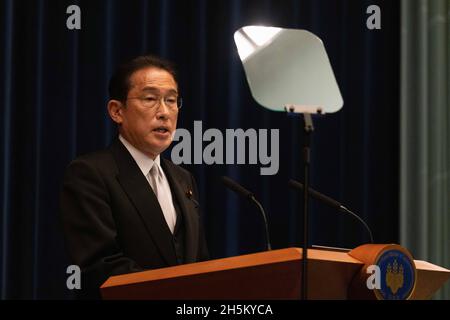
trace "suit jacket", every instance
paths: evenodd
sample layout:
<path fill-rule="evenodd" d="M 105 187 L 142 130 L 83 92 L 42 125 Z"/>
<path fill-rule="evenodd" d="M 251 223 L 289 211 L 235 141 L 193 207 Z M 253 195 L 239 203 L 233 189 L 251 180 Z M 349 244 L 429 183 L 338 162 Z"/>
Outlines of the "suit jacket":
<path fill-rule="evenodd" d="M 108 149 L 82 156 L 71 162 L 66 171 L 61 194 L 61 214 L 67 249 L 74 264 L 79 265 L 82 271 L 82 288 L 80 298 L 99 298 L 99 287 L 109 276 L 171 266 L 178 264 L 173 236 L 168 227 L 157 199 L 147 180 L 124 145 L 117 139 Z M 193 199 L 198 199 L 197 186 L 191 173 L 161 157 L 161 166 L 165 173 L 170 184 L 173 198 L 181 214 L 184 228 L 184 263 L 190 263 L 209 259 L 198 206 L 186 195 L 191 190 Z"/>

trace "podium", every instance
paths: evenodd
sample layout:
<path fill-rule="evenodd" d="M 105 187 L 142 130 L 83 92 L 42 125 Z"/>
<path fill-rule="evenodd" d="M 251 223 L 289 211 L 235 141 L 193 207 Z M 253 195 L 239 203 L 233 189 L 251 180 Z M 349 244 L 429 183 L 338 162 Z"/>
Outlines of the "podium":
<path fill-rule="evenodd" d="M 301 299 L 301 270 L 302 248 L 288 248 L 282 249 L 176 266 L 110 277 L 100 288 L 103 299 L 162 300 L 242 300 L 288 300 Z M 366 266 L 371 263 L 380 251 L 390 245 L 365 245 L 348 252 L 319 249 L 308 249 L 308 299 L 376 299 L 375 291 L 367 289 L 366 280 L 370 275 L 365 272 Z M 415 285 L 408 299 L 429 299 L 450 277 L 450 270 L 419 260 L 414 260 L 416 275 Z"/>

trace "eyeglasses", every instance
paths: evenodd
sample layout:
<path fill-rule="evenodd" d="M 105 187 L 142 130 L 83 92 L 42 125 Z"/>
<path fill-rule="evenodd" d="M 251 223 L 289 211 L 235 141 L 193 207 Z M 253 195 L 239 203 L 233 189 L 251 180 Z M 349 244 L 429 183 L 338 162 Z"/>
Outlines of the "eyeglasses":
<path fill-rule="evenodd" d="M 179 96 L 173 95 L 163 96 L 150 94 L 142 97 L 128 97 L 127 100 L 130 100 L 135 99 L 140 100 L 141 104 L 145 107 L 150 109 L 151 108 L 155 107 L 157 104 L 161 104 L 161 101 L 164 101 L 164 103 L 170 110 L 174 111 L 180 109 L 182 105 L 182 98 Z"/>

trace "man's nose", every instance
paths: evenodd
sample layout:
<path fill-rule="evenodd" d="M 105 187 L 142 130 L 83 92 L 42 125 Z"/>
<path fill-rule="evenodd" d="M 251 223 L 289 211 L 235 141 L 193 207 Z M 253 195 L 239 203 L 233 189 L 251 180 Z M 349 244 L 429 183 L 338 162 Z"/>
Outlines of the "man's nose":
<path fill-rule="evenodd" d="M 157 117 L 160 118 L 167 118 L 170 112 L 170 110 L 168 106 L 166 104 L 164 100 L 165 99 L 161 99 L 158 104 L 157 109 Z"/>

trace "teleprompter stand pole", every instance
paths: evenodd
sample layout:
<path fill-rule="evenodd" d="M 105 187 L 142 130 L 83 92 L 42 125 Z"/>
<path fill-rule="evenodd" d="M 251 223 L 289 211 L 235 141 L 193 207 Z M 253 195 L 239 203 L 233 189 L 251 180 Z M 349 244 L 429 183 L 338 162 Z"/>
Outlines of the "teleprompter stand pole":
<path fill-rule="evenodd" d="M 309 239 L 309 230 L 308 207 L 309 203 L 308 198 L 309 182 L 310 160 L 311 146 L 310 148 L 311 140 L 311 136 L 314 129 L 311 114 L 309 113 L 303 113 L 304 117 L 304 144 L 303 149 L 304 171 L 304 191 L 303 198 L 304 202 L 303 211 L 303 237 L 302 260 L 302 290 L 301 297 L 304 301 L 308 299 L 308 276 L 307 278 L 308 270 L 308 255 L 307 255 Z"/>
<path fill-rule="evenodd" d="M 304 140 L 302 153 L 303 157 L 304 167 L 303 212 L 303 236 L 302 259 L 302 276 L 301 295 L 301 299 L 306 300 L 308 299 L 308 257 L 309 231 L 309 202 L 308 200 L 309 196 L 308 192 L 310 183 L 311 145 L 311 138 L 314 128 L 312 118 L 312 114 L 322 114 L 324 110 L 320 107 L 306 106 L 290 104 L 286 104 L 284 107 L 289 116 L 289 114 L 303 114 L 304 124 Z"/>

